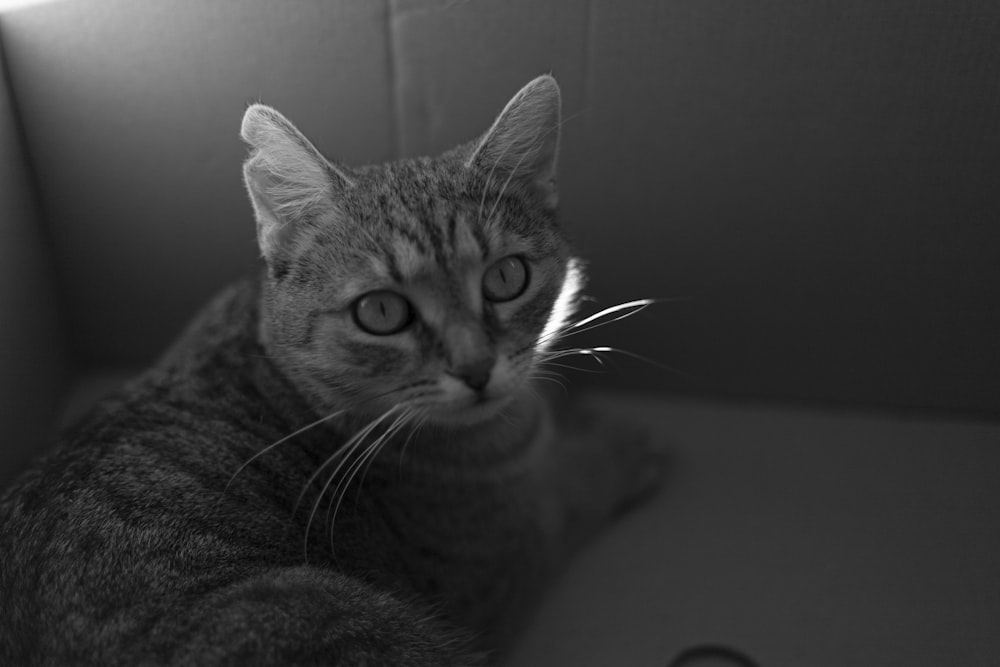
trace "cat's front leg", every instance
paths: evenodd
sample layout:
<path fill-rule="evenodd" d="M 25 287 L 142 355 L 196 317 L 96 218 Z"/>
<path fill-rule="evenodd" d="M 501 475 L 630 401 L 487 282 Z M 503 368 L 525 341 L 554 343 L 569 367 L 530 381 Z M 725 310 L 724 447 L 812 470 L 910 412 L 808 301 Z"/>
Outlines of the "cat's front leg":
<path fill-rule="evenodd" d="M 470 648 L 474 636 L 434 616 L 427 607 L 332 570 L 315 567 L 303 566 L 269 569 L 220 590 L 196 596 L 182 603 L 155 628 L 156 641 L 143 640 L 137 650 L 146 652 L 120 664 L 223 665 L 258 665 L 262 666 L 325 665 L 344 667 L 480 667 L 488 663 L 488 655 Z"/>
<path fill-rule="evenodd" d="M 565 559 L 624 511 L 644 500 L 656 490 L 665 472 L 666 452 L 663 444 L 652 438 L 647 430 L 632 421 L 605 411 L 593 399 L 575 405 L 550 418 L 548 425 L 548 442 L 540 471 L 543 488 L 543 515 L 557 558 Z"/>

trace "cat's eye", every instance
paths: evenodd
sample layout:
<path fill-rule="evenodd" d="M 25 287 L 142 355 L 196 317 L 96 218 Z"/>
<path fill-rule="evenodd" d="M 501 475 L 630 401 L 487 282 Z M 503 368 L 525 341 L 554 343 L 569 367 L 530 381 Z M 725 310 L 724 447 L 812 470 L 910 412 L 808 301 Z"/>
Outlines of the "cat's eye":
<path fill-rule="evenodd" d="M 513 300 L 524 292 L 528 284 L 528 266 L 522 257 L 512 255 L 499 260 L 486 269 L 483 277 L 482 286 L 483 295 L 489 300 L 495 302 L 503 302 Z"/>
<path fill-rule="evenodd" d="M 367 293 L 354 302 L 353 311 L 354 320 L 361 329 L 373 335 L 388 335 L 396 333 L 407 327 L 413 319 L 412 309 L 409 302 L 401 295 L 387 290 L 381 290 Z"/>

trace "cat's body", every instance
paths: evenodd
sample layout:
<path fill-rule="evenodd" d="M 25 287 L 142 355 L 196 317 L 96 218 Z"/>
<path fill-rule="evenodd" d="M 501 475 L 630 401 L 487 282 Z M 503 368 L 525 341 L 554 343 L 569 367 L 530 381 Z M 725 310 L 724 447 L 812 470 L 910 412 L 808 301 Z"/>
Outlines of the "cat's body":
<path fill-rule="evenodd" d="M 558 89 L 544 76 L 519 94 L 483 140 L 437 159 L 348 172 L 316 158 L 309 144 L 267 108 L 250 108 L 243 134 L 254 149 L 246 171 L 267 270 L 219 295 L 159 363 L 80 423 L 50 456 L 23 476 L 0 503 L 0 664 L 238 664 L 473 665 L 505 645 L 545 583 L 577 545 L 654 481 L 648 445 L 633 429 L 590 419 L 558 426 L 528 382 L 539 352 L 565 321 L 552 315 L 575 297 L 575 274 L 548 198 L 544 151 L 530 154 L 531 171 L 520 173 L 527 149 L 509 132 L 558 111 Z M 364 229 L 344 230 L 346 220 L 364 220 Z M 537 122 L 530 140 L 545 142 Z M 497 202 L 493 226 L 485 214 Z"/>

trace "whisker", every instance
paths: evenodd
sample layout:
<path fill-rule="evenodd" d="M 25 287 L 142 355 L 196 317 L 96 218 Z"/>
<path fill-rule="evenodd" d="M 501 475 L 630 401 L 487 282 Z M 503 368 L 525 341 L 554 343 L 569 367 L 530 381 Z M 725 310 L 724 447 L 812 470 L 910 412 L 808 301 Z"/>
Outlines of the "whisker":
<path fill-rule="evenodd" d="M 344 495 L 354 476 L 364 463 L 366 459 L 370 461 L 369 454 L 376 448 L 392 437 L 397 430 L 407 421 L 411 414 L 411 409 L 404 407 L 401 412 L 383 432 L 373 441 L 365 446 L 364 450 L 348 467 L 334 489 L 328 509 L 326 520 L 330 524 L 330 513 L 334 500 Z"/>
<path fill-rule="evenodd" d="M 552 360 L 567 357 L 580 356 L 580 355 L 592 358 L 603 366 L 604 362 L 602 358 L 595 353 L 595 349 L 591 348 L 582 348 L 577 347 L 573 348 L 564 348 L 547 353 L 540 358 L 540 363 L 551 364 Z"/>
<path fill-rule="evenodd" d="M 415 437 L 417 433 L 423 426 L 426 422 L 427 418 L 427 414 L 419 414 L 417 418 L 417 422 L 411 430 L 401 449 L 399 459 L 399 469 L 401 474 L 403 461 L 406 450 L 409 445 L 411 440 Z"/>
<path fill-rule="evenodd" d="M 531 377 L 536 377 L 540 379 L 555 378 L 564 379 L 563 374 L 557 371 L 545 369 L 546 368 L 536 368 L 531 371 Z"/>
<path fill-rule="evenodd" d="M 606 346 L 599 346 L 591 348 L 573 348 L 559 351 L 553 358 L 559 358 L 565 356 L 582 355 L 593 359 L 602 365 L 605 363 L 600 355 L 603 353 L 610 353 L 621 354 L 649 364 L 660 369 L 686 378 L 695 381 L 699 381 L 698 377 L 692 374 L 633 352 L 617 348 Z"/>
<path fill-rule="evenodd" d="M 655 302 L 655 300 L 648 298 L 644 298 L 622 303 L 608 307 L 577 322 L 568 327 L 570 330 L 579 328 L 604 316 L 612 314 L 630 308 L 635 309 L 619 317 L 626 317 L 632 314 L 639 312 Z M 610 321 L 617 321 L 617 318 Z"/>
<path fill-rule="evenodd" d="M 568 388 L 563 381 L 558 378 L 538 375 L 532 375 L 531 379 L 543 380 L 555 383 L 569 395 L 569 391 Z"/>
<path fill-rule="evenodd" d="M 360 495 L 360 490 L 371 464 L 385 445 L 400 429 L 404 427 L 413 413 L 412 409 L 404 408 L 404 410 L 378 438 L 371 443 L 365 446 L 363 451 L 348 467 L 343 476 L 338 482 L 331 497 L 325 521 L 328 528 L 331 551 L 334 551 L 334 541 L 333 528 L 341 506 L 350 486 L 360 470 L 364 469 L 358 485 L 356 500 Z"/>
<path fill-rule="evenodd" d="M 603 373 L 603 370 L 591 369 L 584 368 L 567 364 L 559 363 L 548 360 L 540 360 L 540 364 L 547 366 L 553 366 L 567 369 L 575 371 L 595 374 L 599 374 Z"/>
<path fill-rule="evenodd" d="M 395 435 L 405 427 L 413 417 L 415 412 L 412 408 L 408 408 L 405 412 L 400 415 L 379 438 L 367 449 L 372 453 L 361 456 L 362 461 L 367 457 L 367 461 L 364 465 L 364 469 L 361 474 L 356 491 L 356 499 L 359 498 L 364 479 L 368 472 L 378 453 L 376 450 L 382 448 L 388 444 Z M 351 477 L 357 474 L 357 467 L 354 473 L 348 479 L 341 497 L 341 501 L 348 488 L 351 483 Z M 336 512 L 334 512 L 333 518 L 334 522 L 336 518 Z"/>
<path fill-rule="evenodd" d="M 312 473 L 303 486 L 297 498 L 292 511 L 293 517 L 298 511 L 299 506 L 313 484 L 319 477 L 324 469 L 334 461 L 341 457 L 346 455 L 351 448 L 355 445 L 358 439 L 366 431 L 363 428 L 360 432 L 354 435 L 327 457 L 321 465 Z M 375 422 L 370 422 L 365 428 L 370 426 Z"/>
<path fill-rule="evenodd" d="M 611 306 L 578 321 L 570 324 L 554 332 L 539 342 L 545 342 L 554 338 L 567 337 L 627 318 L 640 312 L 656 302 L 652 299 L 639 299 Z M 627 310 L 627 312 L 622 313 L 613 318 L 603 322 L 596 322 L 600 319 Z"/>
<path fill-rule="evenodd" d="M 624 355 L 649 364 L 666 371 L 671 372 L 692 380 L 698 380 L 697 376 L 678 369 L 663 363 L 636 353 L 621 349 L 605 346 L 591 348 L 595 352 L 615 353 Z"/>
<path fill-rule="evenodd" d="M 293 507 L 293 515 L 298 512 L 298 508 L 308 490 L 320 475 L 324 469 L 340 456 L 344 454 L 358 436 L 370 427 L 373 428 L 378 422 L 378 418 L 364 427 L 361 432 L 354 435 L 345 443 L 339 447 L 317 468 L 305 483 Z M 430 382 L 417 382 L 377 395 L 367 402 L 388 396 L 394 393 L 400 393 L 408 389 L 424 386 L 428 384 L 433 384 Z M 413 398 L 418 398 L 429 394 L 427 393 L 419 393 Z M 370 429 L 366 432 L 370 433 Z"/>
<path fill-rule="evenodd" d="M 228 490 L 239 474 L 258 458 L 285 442 L 303 433 L 346 412 L 347 408 L 333 412 L 304 426 L 285 436 L 257 452 L 237 468 L 225 486 L 217 503 L 227 494 Z"/>
<path fill-rule="evenodd" d="M 355 450 L 359 448 L 365 439 L 374 428 L 397 410 L 399 405 L 392 407 L 380 416 L 375 419 L 340 448 L 321 466 L 320 470 L 331 462 L 338 455 L 343 454 L 340 461 L 322 488 L 314 503 L 308 519 L 304 535 L 304 546 L 306 561 L 308 561 L 308 540 L 314 518 L 318 507 L 333 481 Z M 319 470 L 310 477 L 296 504 L 296 509 L 308 488 L 318 475 Z"/>
<path fill-rule="evenodd" d="M 571 324 L 565 326 L 545 336 L 540 337 L 536 344 L 543 344 L 555 339 L 567 337 L 595 329 L 604 325 L 619 321 L 638 314 L 651 305 L 688 300 L 689 297 L 680 296 L 681 297 L 650 298 L 639 299 L 611 306 Z M 614 314 L 619 312 L 617 316 L 602 322 L 597 320 Z"/>
<path fill-rule="evenodd" d="M 326 515 L 326 522 L 330 530 L 331 550 L 333 546 L 332 527 L 336 520 L 337 512 L 335 509 L 331 520 L 330 510 L 336 498 L 338 509 L 353 479 L 362 465 L 366 466 L 361 478 L 362 482 L 358 486 L 359 493 L 364 479 L 380 448 L 384 446 L 398 431 L 402 429 L 417 411 L 413 407 L 413 402 L 433 394 L 435 392 L 424 392 L 411 397 L 408 403 L 401 403 L 394 407 L 404 410 L 392 423 L 375 441 L 364 447 L 364 451 L 349 464 L 343 476 L 334 489 Z M 368 429 L 364 437 L 371 433 L 379 422 L 375 422 L 372 429 Z M 333 476 L 337 475 L 342 464 L 334 471 Z"/>
<path fill-rule="evenodd" d="M 418 382 L 388 391 L 374 396 L 354 406 L 349 406 L 333 412 L 310 423 L 296 430 L 252 455 L 249 459 L 239 466 L 227 482 L 216 503 L 216 508 L 225 496 L 238 475 L 257 459 L 282 444 L 305 432 L 337 417 L 354 408 L 371 401 L 379 399 L 400 391 L 413 387 L 420 386 L 427 383 Z"/>

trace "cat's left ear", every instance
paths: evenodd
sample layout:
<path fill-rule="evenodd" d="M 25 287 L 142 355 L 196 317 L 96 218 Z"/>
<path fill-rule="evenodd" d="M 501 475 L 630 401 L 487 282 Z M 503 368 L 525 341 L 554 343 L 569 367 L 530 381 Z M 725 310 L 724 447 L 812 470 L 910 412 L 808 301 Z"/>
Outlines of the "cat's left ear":
<path fill-rule="evenodd" d="M 337 203 L 343 190 L 354 185 L 346 170 L 331 164 L 295 126 L 276 110 L 261 104 L 253 104 L 245 112 L 241 128 L 241 138 L 251 146 L 251 153 L 244 165 L 244 179 L 256 216 L 258 241 L 262 253 L 269 262 L 286 249 L 303 226 L 328 223 L 339 215 Z"/>
<path fill-rule="evenodd" d="M 466 163 L 467 167 L 480 170 L 484 178 L 497 181 L 502 185 L 506 182 L 517 183 L 536 195 L 543 206 L 554 210 L 558 201 L 556 182 L 556 171 L 560 133 L 561 95 L 558 85 L 551 75 L 542 75 L 528 83 L 509 101 L 492 126 L 477 143 Z"/>

